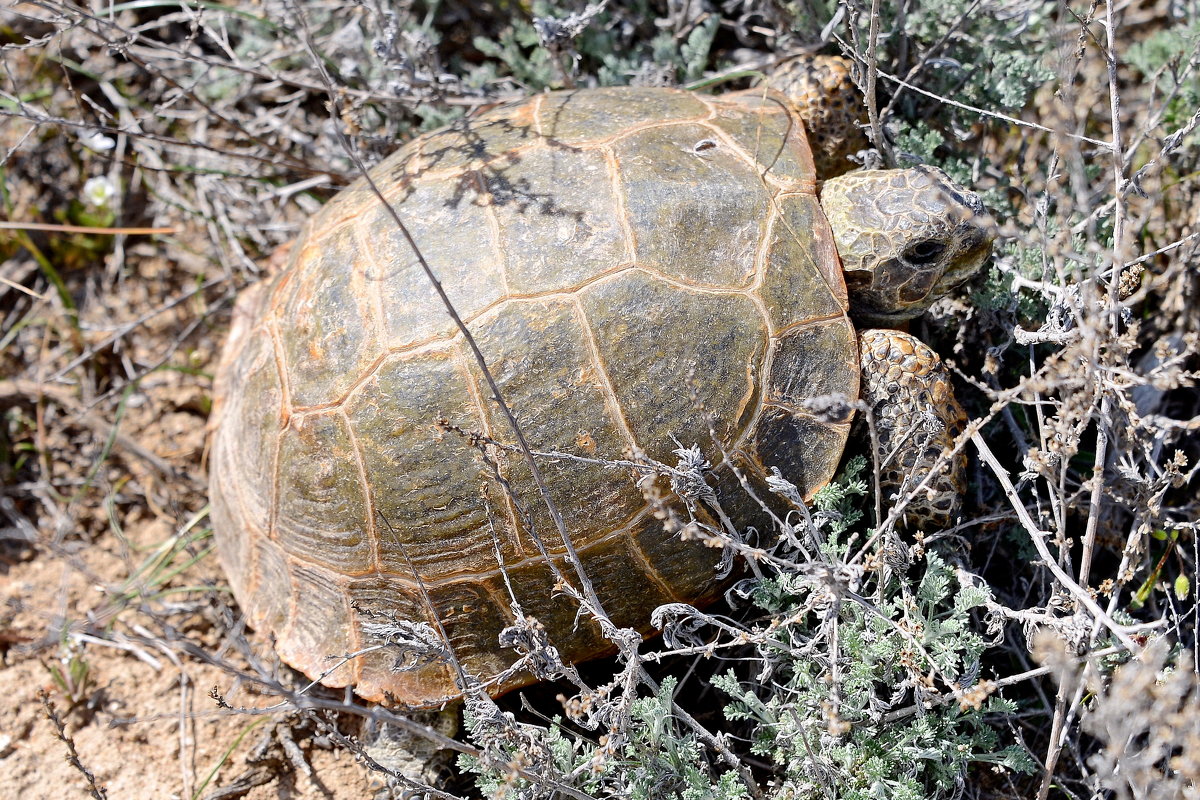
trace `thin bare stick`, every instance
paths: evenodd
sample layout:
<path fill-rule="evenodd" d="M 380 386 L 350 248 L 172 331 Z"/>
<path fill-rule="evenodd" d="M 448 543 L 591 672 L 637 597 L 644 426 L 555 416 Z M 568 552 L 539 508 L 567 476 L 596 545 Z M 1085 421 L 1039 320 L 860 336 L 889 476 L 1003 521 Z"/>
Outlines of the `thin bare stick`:
<path fill-rule="evenodd" d="M 890 145 L 883 133 L 880 112 L 876 96 L 877 75 L 879 71 L 877 54 L 880 14 L 880 0 L 872 0 L 865 65 L 866 70 L 864 90 L 873 143 L 883 156 L 886 164 L 892 163 L 893 159 Z"/>
<path fill-rule="evenodd" d="M 1118 285 L 1125 260 L 1126 238 L 1126 222 L 1125 199 L 1122 193 L 1124 169 L 1115 37 L 1115 23 L 1112 4 L 1111 0 L 1106 3 L 1106 45 L 1104 55 L 1108 71 L 1109 86 L 1114 192 L 1112 269 L 1108 276 L 1107 299 L 1107 313 L 1111 336 L 1115 339 L 1119 334 L 1120 314 Z M 1109 437 L 1106 425 L 1111 416 L 1111 400 L 1108 392 L 1098 385 L 1102 394 L 1096 428 L 1097 441 L 1093 467 L 1091 493 L 1088 518 L 1085 530 L 1078 583 L 1087 588 L 1101 511 L 1105 469 L 1107 464 Z M 1100 365 L 1099 340 L 1097 336 L 1093 340 L 1091 364 Z M 1102 376 L 1098 373 L 1097 380 L 1102 381 Z"/>
<path fill-rule="evenodd" d="M 53 724 L 57 738 L 66 746 L 68 752 L 67 759 L 71 766 L 83 776 L 88 786 L 88 792 L 94 800 L 106 800 L 107 796 L 105 788 L 97 784 L 94 774 L 81 761 L 72 738 L 66 731 L 66 727 L 60 718 L 54 705 L 48 693 L 44 690 L 38 690 L 38 697 L 42 704 L 47 717 Z"/>
<path fill-rule="evenodd" d="M 1058 566 L 1057 561 L 1046 546 L 1045 539 L 1053 536 L 1048 532 L 1042 531 L 1030 516 L 1004 468 L 979 433 L 975 431 L 969 436 L 981 458 L 989 467 L 1001 485 L 1020 521 L 1027 531 L 1045 566 L 1053 575 L 1092 616 L 1094 620 L 1099 620 L 1130 653 L 1139 653 L 1142 648 L 1134 641 L 1125 628 L 1116 623 L 1075 580 Z"/>
<path fill-rule="evenodd" d="M 175 227 L 162 227 L 158 228 L 142 227 L 99 227 L 63 224 L 58 224 L 0 220 L 0 229 L 50 232 L 63 233 L 76 233 L 94 235 L 155 235 L 176 233 L 179 229 Z"/>
<path fill-rule="evenodd" d="M 1112 150 L 1112 143 L 1052 128 L 993 111 L 966 104 L 924 89 L 879 69 L 878 75 L 904 88 L 963 110 L 969 111 L 983 117 L 997 119 L 1021 127 L 1040 131 L 1061 137 L 1091 144 L 1108 150 Z"/>

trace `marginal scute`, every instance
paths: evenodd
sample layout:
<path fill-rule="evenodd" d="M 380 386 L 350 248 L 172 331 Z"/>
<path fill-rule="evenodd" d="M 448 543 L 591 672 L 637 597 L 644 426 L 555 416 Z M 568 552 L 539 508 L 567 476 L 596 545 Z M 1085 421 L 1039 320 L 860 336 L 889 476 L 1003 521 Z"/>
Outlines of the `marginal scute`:
<path fill-rule="evenodd" d="M 337 687 L 349 685 L 353 678 L 353 666 L 345 658 L 355 649 L 345 583 L 329 570 L 295 563 L 291 570 L 291 604 L 295 611 L 276 645 L 281 659 L 312 676 L 322 676 L 322 682 L 328 686 Z"/>
<path fill-rule="evenodd" d="M 502 162 L 509 160 L 511 152 L 539 141 L 528 101 L 502 106 L 473 119 L 456 121 L 446 128 L 427 134 L 391 156 L 380 165 L 378 172 L 393 181 L 415 177 L 438 177 L 470 169 L 477 170 L 492 164 L 499 158 Z"/>
<path fill-rule="evenodd" d="M 794 413 L 789 409 L 768 405 L 764 409 L 757 429 L 754 454 L 760 467 L 767 471 L 773 467 L 778 468 L 784 477 L 797 486 L 803 497 L 809 498 L 831 479 L 849 434 L 849 423 L 829 424 Z M 804 443 L 802 447 L 795 447 L 796 442 Z"/>
<path fill-rule="evenodd" d="M 249 584 L 248 589 L 257 602 L 248 603 L 239 596 L 239 604 L 254 610 L 253 625 L 270 630 L 279 631 L 285 629 L 290 618 L 290 593 L 280 589 L 290 585 L 290 569 L 286 556 L 281 547 L 264 535 L 252 537 L 251 544 L 254 559 L 250 563 L 253 567 L 255 581 Z"/>
<path fill-rule="evenodd" d="M 636 628 L 645 626 L 643 617 L 646 610 L 675 600 L 671 590 L 661 582 L 653 565 L 645 563 L 628 535 L 620 535 L 607 538 L 590 549 L 588 555 L 588 564 L 593 574 L 615 576 L 613 582 L 602 595 L 604 608 L 617 626 Z"/>
<path fill-rule="evenodd" d="M 513 651 L 501 651 L 498 646 L 501 631 L 513 623 L 507 602 L 500 606 L 485 583 L 474 581 L 457 581 L 427 588 L 433 614 L 440 622 L 454 651 L 460 659 L 472 665 L 477 675 L 494 675 L 509 667 L 515 659 Z"/>
<path fill-rule="evenodd" d="M 810 194 L 786 194 L 776 200 L 776 215 L 770 232 L 770 243 L 764 263 L 760 293 L 767 307 L 772 330 L 776 332 L 813 319 L 825 319 L 844 315 L 847 307 L 846 289 L 839 271 L 832 235 L 815 197 Z"/>
<path fill-rule="evenodd" d="M 652 567 L 658 580 L 667 587 L 674 597 L 698 603 L 710 598 L 717 589 L 716 570 L 721 554 L 721 548 L 711 548 L 693 539 L 683 539 L 683 530 L 668 529 L 663 521 L 648 512 L 634 523 L 633 538 L 643 557 Z"/>
<path fill-rule="evenodd" d="M 260 328 L 252 331 L 247 327 L 230 340 L 230 346 L 239 348 L 237 357 L 230 360 L 232 368 L 224 374 L 217 394 L 223 405 L 221 413 L 229 422 L 214 439 L 211 456 L 220 493 L 231 500 L 231 504 L 218 504 L 213 507 L 214 522 L 224 529 L 239 531 L 235 545 L 223 555 L 225 566 L 239 575 L 248 561 L 248 548 L 253 536 L 269 530 L 274 491 L 273 481 L 277 442 L 283 419 L 283 399 L 272 339 Z M 243 515 L 235 518 L 231 514 L 231 508 L 245 509 Z M 239 392 L 223 391 L 226 384 L 241 387 Z M 239 530 L 243 528 L 253 529 L 254 533 Z"/>
<path fill-rule="evenodd" d="M 351 611 L 357 645 L 363 649 L 374 648 L 355 659 L 355 688 L 363 696 L 383 698 L 386 692 L 399 698 L 422 697 L 431 702 L 458 692 L 452 667 L 443 660 L 429 657 L 429 653 L 416 654 L 415 650 L 404 651 L 400 645 L 388 639 L 384 631 L 400 622 L 419 625 L 419 633 L 436 636 L 436 627 L 415 581 L 391 575 L 372 575 L 347 581 L 345 589 Z"/>
<path fill-rule="evenodd" d="M 856 334 L 844 318 L 838 317 L 827 322 L 809 325 L 793 329 L 781 337 L 774 350 L 767 386 L 765 401 L 797 407 L 810 399 L 839 394 L 847 401 L 857 398 L 859 391 L 859 369 L 854 354 Z"/>
<path fill-rule="evenodd" d="M 611 651 L 613 647 L 602 635 L 599 625 L 589 616 L 581 613 L 577 602 L 557 589 L 558 579 L 555 573 L 544 561 L 532 560 L 506 569 L 509 583 L 524 614 L 537 620 L 548 633 L 551 644 L 556 647 L 563 658 L 572 661 Z M 554 562 L 564 579 L 578 587 L 578 581 L 573 569 L 560 557 Z M 585 565 L 589 560 L 585 551 L 579 554 Z M 555 532 L 549 532 L 546 537 L 557 536 Z M 597 580 L 596 574 L 592 574 L 592 579 Z"/>

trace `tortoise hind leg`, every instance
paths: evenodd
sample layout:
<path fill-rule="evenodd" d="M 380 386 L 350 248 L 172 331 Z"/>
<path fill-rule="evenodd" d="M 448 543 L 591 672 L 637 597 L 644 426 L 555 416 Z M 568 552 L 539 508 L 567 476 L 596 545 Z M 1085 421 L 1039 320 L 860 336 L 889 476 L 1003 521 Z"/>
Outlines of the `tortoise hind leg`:
<path fill-rule="evenodd" d="M 957 513 L 963 488 L 966 459 L 964 451 L 950 456 L 955 438 L 965 427 L 966 415 L 954 396 L 948 373 L 937 354 L 915 337 L 898 331 L 877 329 L 860 331 L 860 352 L 862 375 L 862 397 L 872 412 L 878 440 L 881 490 L 887 503 L 906 501 L 904 519 L 920 528 L 945 526 Z M 937 470 L 922 490 L 913 492 L 932 470 Z"/>
<path fill-rule="evenodd" d="M 849 157 L 870 146 L 863 128 L 865 120 L 865 107 L 862 96 L 851 75 L 851 62 L 839 56 L 804 55 L 788 60 L 776 67 L 767 79 L 768 86 L 786 95 L 792 102 L 798 116 L 803 120 L 813 153 L 818 178 L 822 180 L 844 173 L 856 167 Z"/>

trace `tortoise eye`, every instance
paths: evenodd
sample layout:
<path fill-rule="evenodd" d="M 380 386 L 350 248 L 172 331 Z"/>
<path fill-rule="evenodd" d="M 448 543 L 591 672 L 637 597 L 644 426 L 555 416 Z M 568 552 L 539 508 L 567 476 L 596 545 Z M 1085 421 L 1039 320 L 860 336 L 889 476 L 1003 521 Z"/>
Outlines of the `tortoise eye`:
<path fill-rule="evenodd" d="M 906 261 L 915 266 L 927 266 L 936 263 L 946 249 L 946 244 L 936 240 L 924 240 L 911 245 L 904 251 L 903 256 Z"/>

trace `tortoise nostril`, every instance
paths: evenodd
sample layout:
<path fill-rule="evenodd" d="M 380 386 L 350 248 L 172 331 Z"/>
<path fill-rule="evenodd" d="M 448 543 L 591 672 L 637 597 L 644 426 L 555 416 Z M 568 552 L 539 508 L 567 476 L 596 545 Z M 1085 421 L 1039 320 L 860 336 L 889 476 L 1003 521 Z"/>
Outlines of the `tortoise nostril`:
<path fill-rule="evenodd" d="M 909 263 L 916 266 L 926 266 L 936 263 L 945 251 L 946 245 L 938 240 L 924 240 L 913 244 L 906 248 L 903 254 L 904 259 Z"/>

